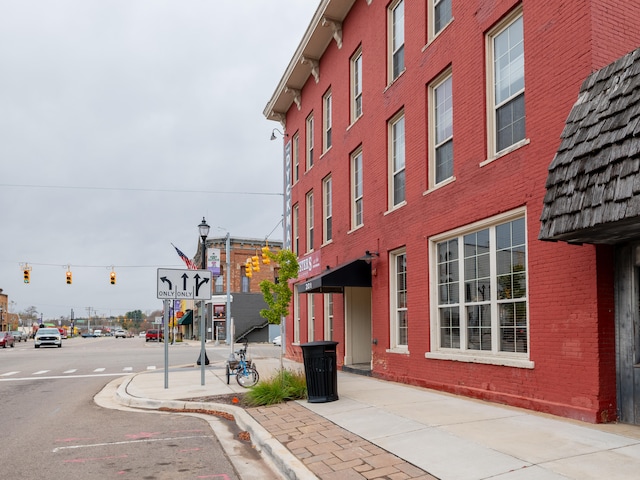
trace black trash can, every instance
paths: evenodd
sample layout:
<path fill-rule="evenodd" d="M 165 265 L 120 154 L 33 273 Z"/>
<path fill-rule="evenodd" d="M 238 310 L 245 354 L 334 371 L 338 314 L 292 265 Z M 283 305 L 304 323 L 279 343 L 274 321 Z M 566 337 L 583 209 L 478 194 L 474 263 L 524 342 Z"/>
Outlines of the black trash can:
<path fill-rule="evenodd" d="M 303 353 L 308 399 L 308 403 L 322 403 L 338 400 L 337 383 L 336 348 L 338 342 L 330 341 L 317 341 L 300 345 Z"/>

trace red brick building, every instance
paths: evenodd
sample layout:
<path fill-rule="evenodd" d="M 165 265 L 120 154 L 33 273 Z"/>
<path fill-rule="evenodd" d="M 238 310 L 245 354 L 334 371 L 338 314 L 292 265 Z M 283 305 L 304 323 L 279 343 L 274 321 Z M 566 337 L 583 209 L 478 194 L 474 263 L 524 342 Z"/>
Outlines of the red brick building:
<path fill-rule="evenodd" d="M 586 77 L 640 45 L 640 6 L 637 2 L 572 0 L 553 2 L 500 0 L 354 1 L 323 0 L 264 112 L 267 118 L 279 121 L 285 132 L 287 242 L 300 258 L 301 270 L 286 327 L 287 355 L 300 358 L 299 344 L 324 338 L 338 341 L 338 363 L 343 369 L 593 422 L 613 421 L 618 417 L 612 248 L 605 245 L 572 245 L 538 240 L 549 165 L 555 156 L 568 115 Z"/>

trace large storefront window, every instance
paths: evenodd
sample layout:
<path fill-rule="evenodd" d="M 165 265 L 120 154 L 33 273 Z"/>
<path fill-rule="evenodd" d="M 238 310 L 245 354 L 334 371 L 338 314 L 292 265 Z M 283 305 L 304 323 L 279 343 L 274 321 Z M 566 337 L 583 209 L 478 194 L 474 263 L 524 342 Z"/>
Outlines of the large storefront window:
<path fill-rule="evenodd" d="M 528 354 L 528 332 L 526 256 L 526 229 L 524 216 L 488 226 L 434 242 L 436 268 L 437 292 L 433 296 L 436 303 L 435 328 L 431 331 L 437 334 L 432 346 L 441 351 L 450 349 L 476 354 Z"/>

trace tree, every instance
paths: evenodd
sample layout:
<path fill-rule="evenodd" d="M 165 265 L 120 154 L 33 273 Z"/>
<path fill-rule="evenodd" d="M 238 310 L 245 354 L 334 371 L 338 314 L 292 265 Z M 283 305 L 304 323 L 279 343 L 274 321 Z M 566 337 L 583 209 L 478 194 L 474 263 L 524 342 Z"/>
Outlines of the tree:
<path fill-rule="evenodd" d="M 23 324 L 27 324 L 27 322 L 34 323 L 38 323 L 39 318 L 37 308 L 34 306 L 30 306 L 20 313 L 20 316 L 23 321 Z"/>
<path fill-rule="evenodd" d="M 284 249 L 275 253 L 271 252 L 267 252 L 268 257 L 273 261 L 279 265 L 277 283 L 270 280 L 264 280 L 260 282 L 259 286 L 268 308 L 260 310 L 260 315 L 264 318 L 271 324 L 281 325 L 281 319 L 288 314 L 292 295 L 292 292 L 289 286 L 289 280 L 297 278 L 299 267 L 296 255 L 290 250 Z"/>

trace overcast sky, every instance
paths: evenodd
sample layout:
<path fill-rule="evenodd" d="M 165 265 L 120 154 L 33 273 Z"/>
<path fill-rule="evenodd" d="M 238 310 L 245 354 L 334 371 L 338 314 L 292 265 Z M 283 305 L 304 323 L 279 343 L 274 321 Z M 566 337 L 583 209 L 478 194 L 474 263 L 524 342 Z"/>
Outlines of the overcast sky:
<path fill-rule="evenodd" d="M 149 312 L 163 307 L 157 297 L 157 267 L 184 268 L 171 243 L 193 257 L 198 246 L 198 225 L 204 216 L 211 227 L 210 237 L 227 235 L 240 237 L 282 239 L 282 140 L 270 141 L 271 129 L 281 126 L 264 118 L 262 113 L 298 45 L 320 1 L 313 0 L 0 0 L 0 287 L 9 298 L 9 311 L 20 312 L 33 305 L 45 319 L 57 320 L 62 316 L 86 317 L 89 306 L 93 315 L 117 316 L 136 309 Z M 22 263 L 32 266 L 30 285 L 23 284 Z M 68 264 L 73 274 L 73 285 L 64 283 Z M 117 274 L 117 285 L 108 284 L 112 265 Z"/>

